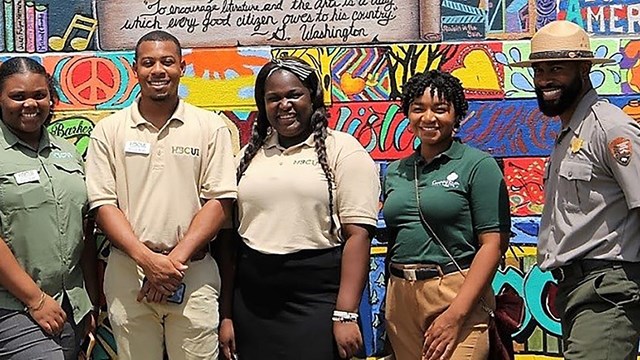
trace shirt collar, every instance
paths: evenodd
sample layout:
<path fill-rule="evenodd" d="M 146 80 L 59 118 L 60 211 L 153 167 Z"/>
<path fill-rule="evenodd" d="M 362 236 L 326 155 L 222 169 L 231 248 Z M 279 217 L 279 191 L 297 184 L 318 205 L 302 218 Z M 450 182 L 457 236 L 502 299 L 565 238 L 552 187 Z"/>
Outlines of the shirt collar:
<path fill-rule="evenodd" d="M 0 120 L 0 145 L 4 150 L 14 147 L 17 143 L 28 148 L 32 149 L 30 145 L 19 139 L 18 136 L 13 133 L 4 122 Z M 51 147 L 58 148 L 60 147 L 50 140 L 50 135 L 44 125 L 40 140 L 38 152 L 46 148 Z"/>
<path fill-rule="evenodd" d="M 280 146 L 276 132 L 272 130 L 270 134 L 268 135 L 266 139 L 263 147 L 266 149 L 276 147 L 282 151 L 286 150 L 284 147 Z M 313 132 L 306 140 L 299 144 L 293 146 L 289 149 L 303 146 L 314 147 L 314 137 Z"/>
<path fill-rule="evenodd" d="M 450 147 L 448 149 L 434 157 L 434 161 L 441 158 L 445 157 L 451 159 L 460 159 L 463 155 L 466 147 L 462 143 L 458 137 L 454 137 Z M 423 161 L 422 157 L 420 153 L 420 146 L 414 152 L 411 159 L 411 164 L 417 161 L 419 162 Z"/>
<path fill-rule="evenodd" d="M 139 107 L 140 96 L 138 96 L 131 107 L 131 115 L 132 127 L 137 127 L 143 124 L 151 124 L 140 114 Z M 177 120 L 184 124 L 185 114 L 185 107 L 183 99 L 179 99 L 178 105 L 173 113 L 167 122 L 168 123 L 172 120 Z"/>
<path fill-rule="evenodd" d="M 591 108 L 598 100 L 598 95 L 594 89 L 590 89 L 582 98 L 579 102 L 569 122 L 568 127 L 577 137 L 579 134 L 579 130 L 581 124 L 588 114 Z"/>

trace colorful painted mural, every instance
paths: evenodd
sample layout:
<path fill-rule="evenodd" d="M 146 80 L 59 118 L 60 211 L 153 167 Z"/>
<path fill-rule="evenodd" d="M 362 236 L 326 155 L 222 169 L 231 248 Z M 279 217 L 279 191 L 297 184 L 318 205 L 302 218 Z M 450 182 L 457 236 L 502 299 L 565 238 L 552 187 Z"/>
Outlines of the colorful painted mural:
<path fill-rule="evenodd" d="M 15 55 L 28 55 L 42 62 L 57 81 L 61 100 L 48 130 L 75 143 L 78 151 L 84 155 L 91 130 L 101 118 L 131 104 L 139 92 L 132 66 L 137 38 L 151 29 L 163 29 L 175 34 L 183 42 L 186 70 L 179 89 L 180 95 L 192 104 L 223 114 L 232 128 L 236 150 L 247 141 L 256 115 L 252 87 L 260 66 L 272 58 L 290 54 L 303 57 L 320 72 L 330 115 L 330 126 L 354 135 L 378 163 L 383 175 L 389 162 L 410 154 L 416 143 L 398 103 L 403 83 L 414 73 L 436 68 L 451 72 L 463 81 L 470 104 L 469 114 L 462 124 L 460 135 L 463 141 L 490 153 L 500 161 L 509 189 L 512 216 L 512 249 L 492 285 L 497 290 L 508 283 L 524 298 L 527 309 L 525 322 L 514 338 L 519 359 L 561 359 L 560 328 L 553 300 L 557 288 L 551 276 L 537 269 L 535 245 L 543 202 L 542 171 L 560 124 L 537 110 L 531 69 L 511 68 L 508 64 L 528 57 L 528 40 L 538 28 L 555 19 L 567 19 L 580 25 L 592 34 L 592 46 L 597 56 L 615 60 L 612 64 L 594 66 L 590 77 L 597 91 L 640 122 L 640 0 L 197 0 L 0 0 L 0 61 Z M 361 305 L 366 347 L 362 357 L 384 356 L 384 296 L 383 258 L 387 232 L 381 219 L 372 251 L 370 281 Z M 105 317 L 94 359 L 117 358 Z M 103 257 L 109 248 L 101 247 Z"/>

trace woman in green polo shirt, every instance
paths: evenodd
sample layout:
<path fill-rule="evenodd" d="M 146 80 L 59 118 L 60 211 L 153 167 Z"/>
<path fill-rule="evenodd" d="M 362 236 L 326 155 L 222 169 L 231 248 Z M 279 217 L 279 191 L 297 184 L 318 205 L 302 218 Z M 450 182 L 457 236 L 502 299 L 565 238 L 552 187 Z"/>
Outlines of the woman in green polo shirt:
<path fill-rule="evenodd" d="M 433 70 L 428 72 L 416 74 L 403 87 L 402 103 L 404 114 L 408 117 L 411 129 L 420 142 L 419 148 L 409 157 L 391 163 L 387 170 L 383 188 L 385 200 L 383 213 L 390 236 L 388 253 L 390 278 L 387 293 L 386 313 L 388 334 L 397 360 L 431 359 L 486 359 L 488 354 L 488 311 L 495 306 L 490 283 L 508 243 L 510 228 L 509 206 L 506 187 L 500 170 L 495 160 L 488 154 L 463 144 L 454 136 L 467 112 L 468 106 L 460 80 L 447 73 Z M 462 268 L 460 272 L 451 257 Z"/>
<path fill-rule="evenodd" d="M 0 359 L 24 360 L 41 359 L 77 359 L 80 340 L 90 326 L 95 323 L 83 272 L 91 279 L 95 279 L 95 245 L 84 247 L 83 218 L 87 201 L 82 160 L 73 146 L 65 140 L 48 134 L 45 127 L 51 119 L 53 105 L 58 99 L 52 80 L 42 65 L 29 58 L 18 57 L 7 60 L 0 67 L 0 271 Z"/>

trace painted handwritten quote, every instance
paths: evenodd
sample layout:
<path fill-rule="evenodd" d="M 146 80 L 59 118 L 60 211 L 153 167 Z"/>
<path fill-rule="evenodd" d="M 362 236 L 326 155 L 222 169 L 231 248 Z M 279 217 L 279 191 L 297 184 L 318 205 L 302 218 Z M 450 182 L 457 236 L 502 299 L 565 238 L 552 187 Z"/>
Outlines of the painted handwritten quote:
<path fill-rule="evenodd" d="M 434 29 L 420 29 L 426 26 L 433 26 L 420 21 L 421 13 L 426 13 L 440 6 L 433 1 L 412 0 L 223 0 L 96 0 L 97 10 L 101 32 L 101 48 L 110 50 L 132 48 L 139 37 L 152 30 L 158 29 L 165 30 L 177 36 L 185 47 L 255 45 L 267 43 L 275 45 L 338 44 L 381 42 L 418 41 L 426 33 L 433 33 Z M 439 27 L 439 23 L 435 25 L 436 32 Z"/>

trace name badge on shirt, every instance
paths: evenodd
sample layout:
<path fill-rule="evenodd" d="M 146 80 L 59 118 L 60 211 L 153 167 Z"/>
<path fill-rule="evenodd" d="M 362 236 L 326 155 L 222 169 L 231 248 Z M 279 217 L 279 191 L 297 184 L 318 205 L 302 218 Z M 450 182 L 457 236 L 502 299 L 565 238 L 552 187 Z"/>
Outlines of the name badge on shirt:
<path fill-rule="evenodd" d="M 38 170 L 27 170 L 29 171 L 24 171 L 14 174 L 14 177 L 18 185 L 31 182 L 39 182 L 40 179 Z"/>
<path fill-rule="evenodd" d="M 150 154 L 151 146 L 151 144 L 149 143 L 137 141 L 127 141 L 125 145 L 125 153 L 143 154 L 145 155 Z"/>

